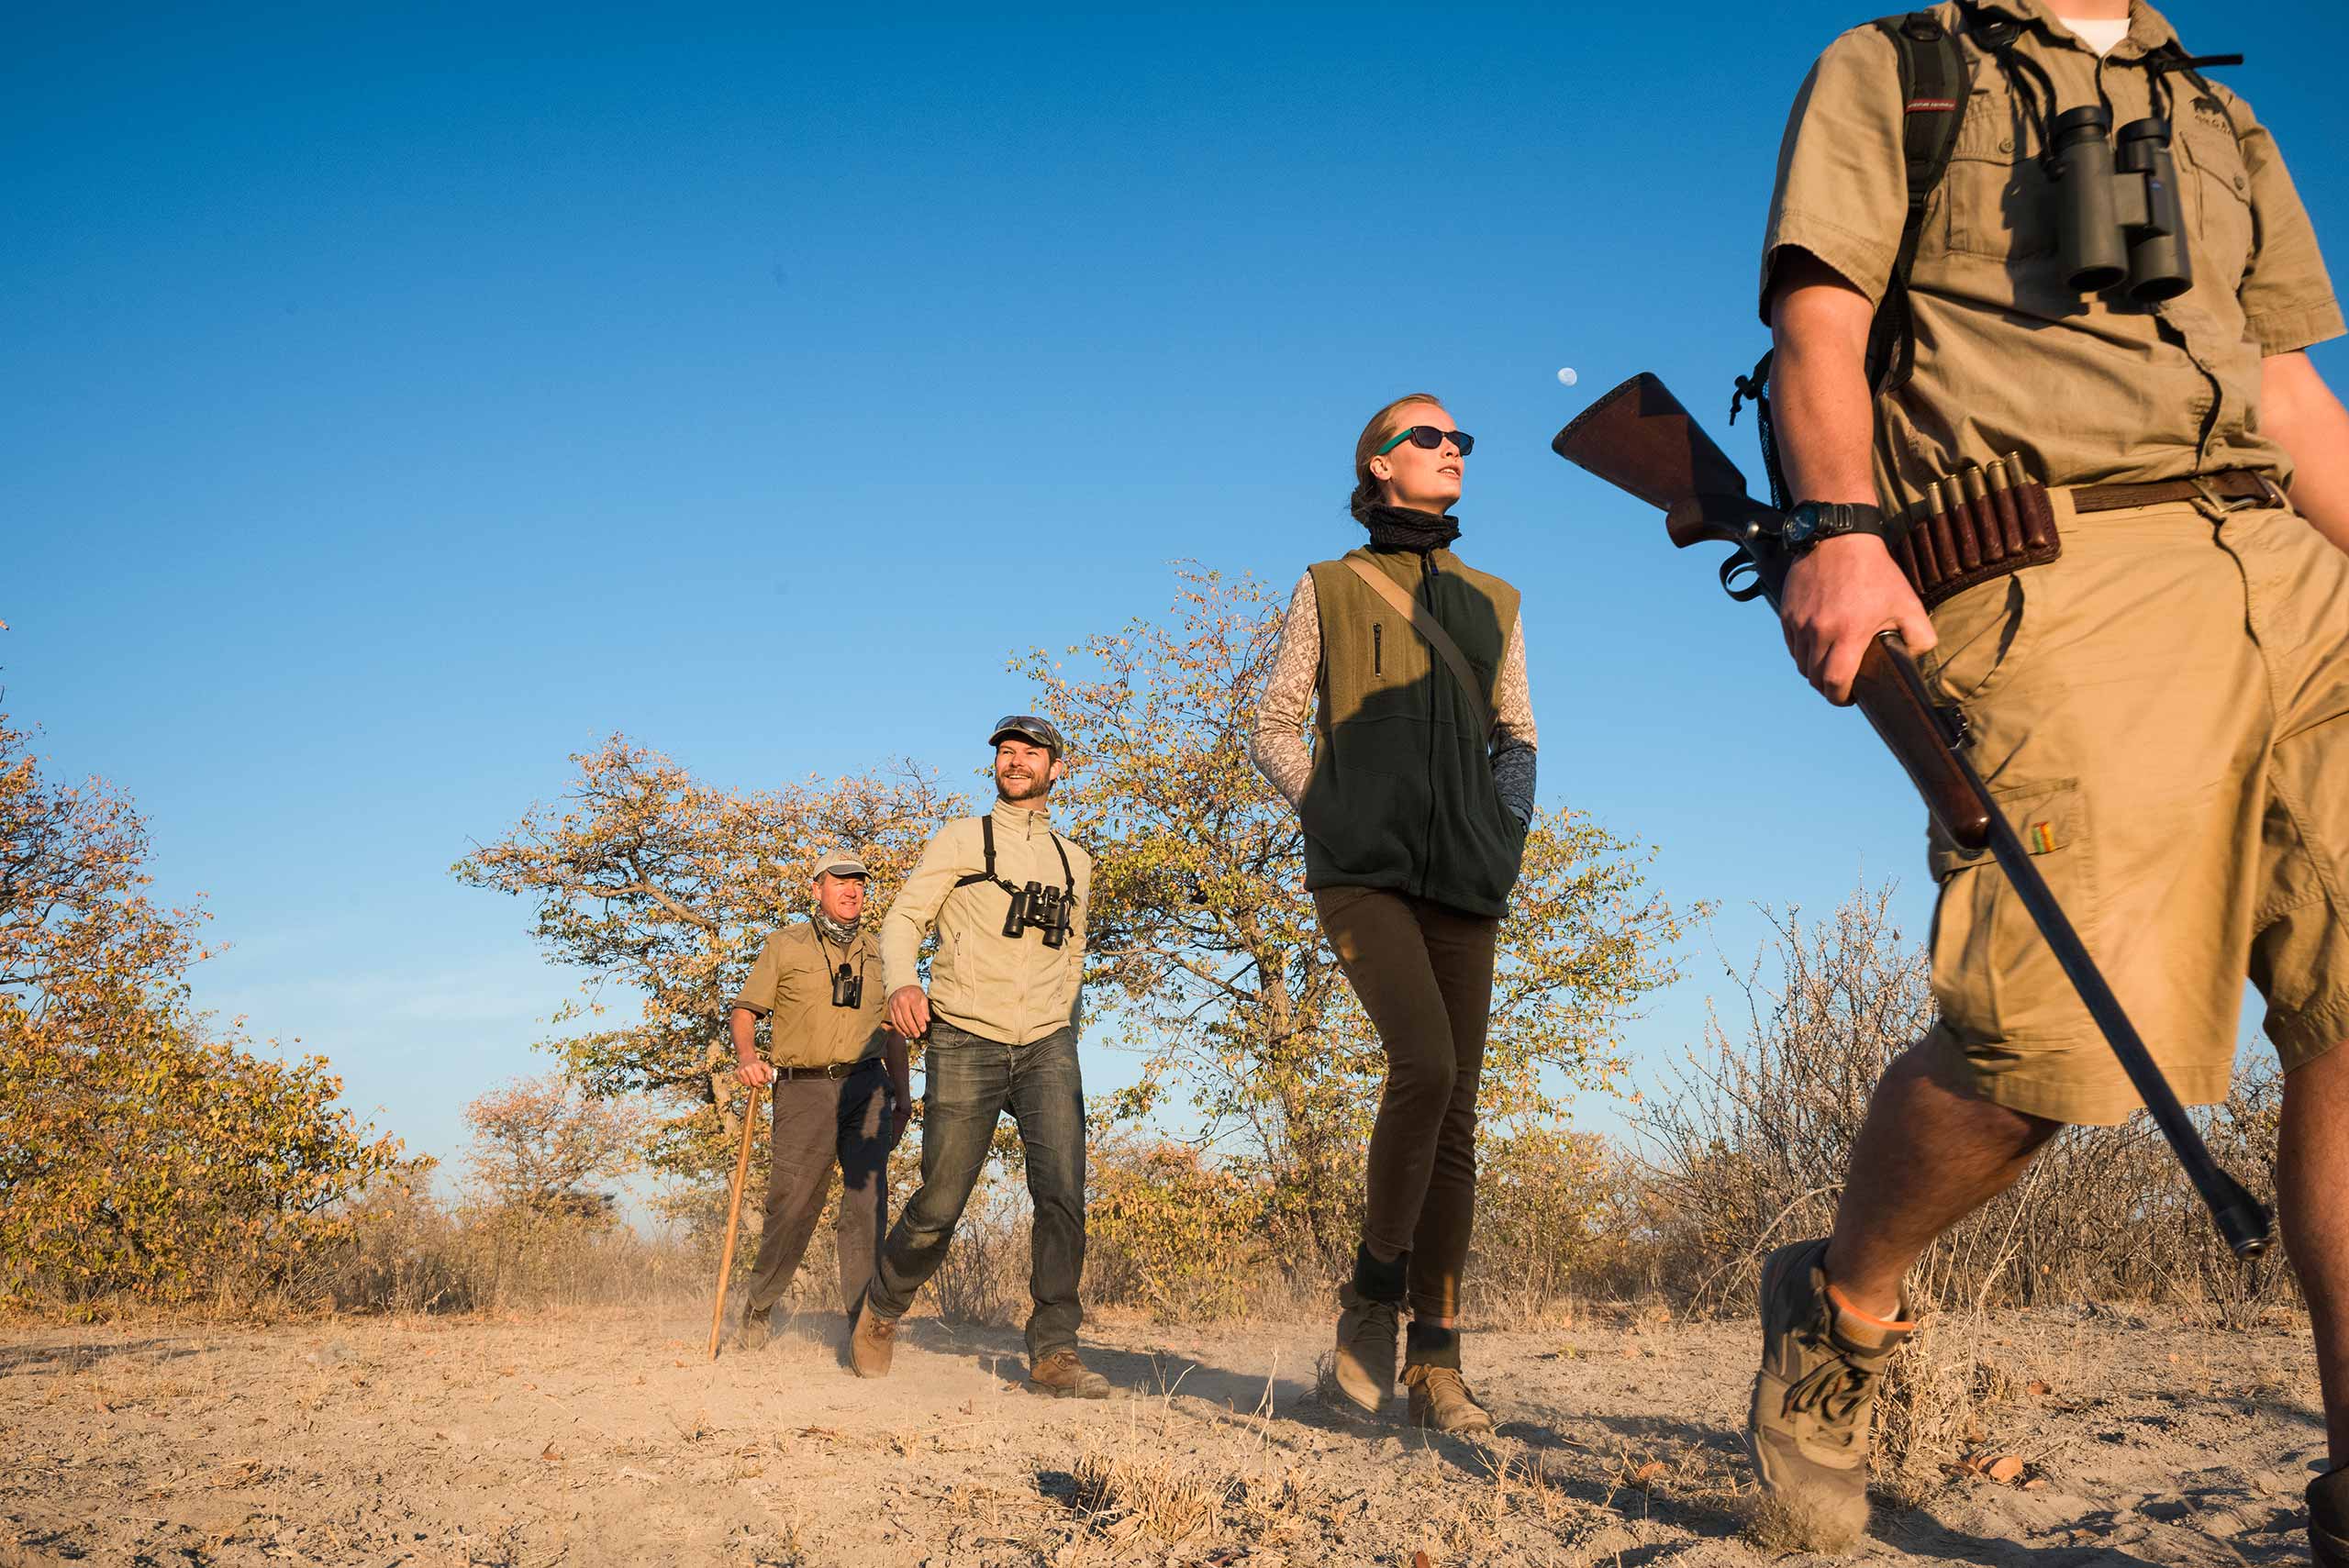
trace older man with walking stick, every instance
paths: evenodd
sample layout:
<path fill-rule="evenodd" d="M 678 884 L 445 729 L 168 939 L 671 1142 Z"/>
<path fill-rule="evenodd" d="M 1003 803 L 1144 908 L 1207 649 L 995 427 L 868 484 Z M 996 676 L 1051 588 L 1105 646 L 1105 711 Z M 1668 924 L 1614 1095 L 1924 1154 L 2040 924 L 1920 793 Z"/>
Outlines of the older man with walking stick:
<path fill-rule="evenodd" d="M 813 883 L 813 908 L 807 921 L 769 936 L 729 1017 L 740 1082 L 751 1086 L 773 1084 L 773 1118 L 764 1215 L 739 1342 L 752 1350 L 767 1341 L 773 1307 L 788 1290 L 825 1203 L 835 1165 L 843 1179 L 835 1234 L 841 1307 L 852 1316 L 872 1278 L 886 1216 L 886 1162 L 907 1123 L 911 1103 L 906 1043 L 886 1026 L 878 944 L 863 921 L 869 872 L 856 855 L 839 851 L 820 860 Z M 754 1032 L 760 1019 L 768 1021 L 768 1057 L 759 1056 Z"/>

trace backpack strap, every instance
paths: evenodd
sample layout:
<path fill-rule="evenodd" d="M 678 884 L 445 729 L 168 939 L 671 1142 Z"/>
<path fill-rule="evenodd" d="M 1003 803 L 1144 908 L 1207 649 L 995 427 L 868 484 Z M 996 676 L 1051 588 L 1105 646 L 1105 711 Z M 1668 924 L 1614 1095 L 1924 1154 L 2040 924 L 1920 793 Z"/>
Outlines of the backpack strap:
<path fill-rule="evenodd" d="M 1906 383 L 1914 369 L 1914 325 L 1909 299 L 1909 283 L 1931 196 L 1946 174 L 1971 89 L 1971 65 L 1956 39 L 1932 12 L 1920 11 L 1876 20 L 1894 46 L 1904 112 L 1903 153 L 1907 202 L 1902 234 L 1886 289 L 1871 324 L 1864 362 L 1873 395 L 1880 396 Z M 1766 350 L 1749 376 L 1737 377 L 1729 417 L 1732 425 L 1744 401 L 1755 404 L 1760 439 L 1773 505 L 1783 511 L 1796 504 L 1783 475 L 1768 393 L 1775 353 Z"/>
<path fill-rule="evenodd" d="M 1900 241 L 1884 295 L 1871 326 L 1865 360 L 1871 384 L 1878 395 L 1907 382 L 1914 367 L 1914 326 L 1909 300 L 1909 284 L 1930 198 L 1946 173 L 1971 90 L 1971 67 L 1959 42 L 1932 12 L 1920 11 L 1875 22 L 1894 43 L 1904 109 L 1903 152 L 1907 187 L 1907 208 Z"/>

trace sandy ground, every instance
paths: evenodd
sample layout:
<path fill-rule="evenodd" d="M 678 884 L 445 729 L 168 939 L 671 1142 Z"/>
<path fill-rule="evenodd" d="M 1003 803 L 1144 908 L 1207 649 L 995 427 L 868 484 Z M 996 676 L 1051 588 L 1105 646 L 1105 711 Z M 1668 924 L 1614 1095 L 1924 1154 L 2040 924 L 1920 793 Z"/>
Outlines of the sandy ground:
<path fill-rule="evenodd" d="M 866 1385 L 843 1371 L 833 1323 L 802 1321 L 764 1351 L 705 1362 L 696 1320 L 678 1310 L 513 1322 L 345 1319 L 265 1328 L 196 1326 L 17 1329 L 0 1350 L 0 1562 L 488 1564 L 1413 1564 L 1687 1565 L 1782 1563 L 1739 1535 L 1751 1489 L 1736 1443 L 1754 1346 L 1748 1328 L 1609 1323 L 1471 1338 L 1471 1377 L 1502 1419 L 1497 1440 L 1475 1445 L 1341 1418 L 1310 1393 L 1325 1328 L 1088 1328 L 1089 1358 L 1119 1386 L 1106 1404 L 1048 1400 L 1026 1393 L 1017 1333 L 909 1321 L 890 1380 Z M 2273 1327 L 2228 1335 L 2092 1312 L 2003 1318 L 1984 1343 L 2018 1391 L 1952 1459 L 2018 1456 L 2024 1471 L 2009 1482 L 1933 1473 L 1909 1501 L 1881 1497 L 1861 1562 L 2007 1565 L 2305 1563 L 2301 1491 L 2322 1444 L 2302 1335 Z"/>

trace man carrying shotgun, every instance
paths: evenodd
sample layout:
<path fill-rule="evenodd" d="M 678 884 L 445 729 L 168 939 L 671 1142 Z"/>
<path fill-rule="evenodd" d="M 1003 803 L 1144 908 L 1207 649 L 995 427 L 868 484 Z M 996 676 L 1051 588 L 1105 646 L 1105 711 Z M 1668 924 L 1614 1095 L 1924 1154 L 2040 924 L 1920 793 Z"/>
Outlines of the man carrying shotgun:
<path fill-rule="evenodd" d="M 1792 108 L 1764 246 L 1760 304 L 1776 339 L 1773 409 L 1788 502 L 1783 632 L 1804 676 L 1841 704 L 1876 636 L 1895 630 L 1967 721 L 1970 759 L 2186 1104 L 2226 1095 L 2243 977 L 2257 984 L 2287 1076 L 2277 1178 L 2284 1234 L 2310 1304 L 2334 1468 L 2308 1488 L 2317 1562 L 2349 1565 L 2349 419 L 2303 351 L 2343 328 L 2311 228 L 2270 135 L 2149 6 L 2121 0 L 1964 2 L 1846 32 L 1821 56 Z M 1857 1139 L 1831 1235 L 1772 1252 L 1763 1273 L 1764 1354 L 1749 1433 L 1766 1500 L 1789 1544 L 1842 1550 L 1866 1524 L 1866 1451 L 1877 1373 L 1911 1329 L 1902 1276 L 1934 1237 L 2009 1186 L 2062 1126 L 2121 1122 L 2139 1098 L 2000 869 L 1936 833 L 1932 969 L 1940 1021 L 1886 1073 Z"/>

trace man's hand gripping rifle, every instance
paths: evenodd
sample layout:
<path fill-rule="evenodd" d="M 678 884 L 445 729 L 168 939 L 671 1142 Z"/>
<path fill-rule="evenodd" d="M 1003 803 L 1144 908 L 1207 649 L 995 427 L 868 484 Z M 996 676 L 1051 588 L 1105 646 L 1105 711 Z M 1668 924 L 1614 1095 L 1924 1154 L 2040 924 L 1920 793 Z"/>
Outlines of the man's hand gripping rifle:
<path fill-rule="evenodd" d="M 1963 723 L 1954 710 L 1939 707 L 1898 634 L 1887 631 L 1871 644 L 1853 686 L 1854 700 L 1911 778 L 1943 831 L 1964 850 L 1992 851 L 2210 1210 L 2226 1242 L 2239 1259 L 2255 1257 L 2269 1244 L 2269 1218 L 2265 1209 L 2215 1161 L 2018 838 L 1963 751 Z M 1552 445 L 1559 455 L 1665 512 L 1668 535 L 1677 548 L 1716 540 L 1737 547 L 1720 569 L 1722 584 L 1735 599 L 1764 597 L 1776 609 L 1792 563 L 1779 540 L 1785 515 L 1750 496 L 1742 474 L 1653 374 L 1643 373 L 1602 395 L 1556 436 Z"/>

